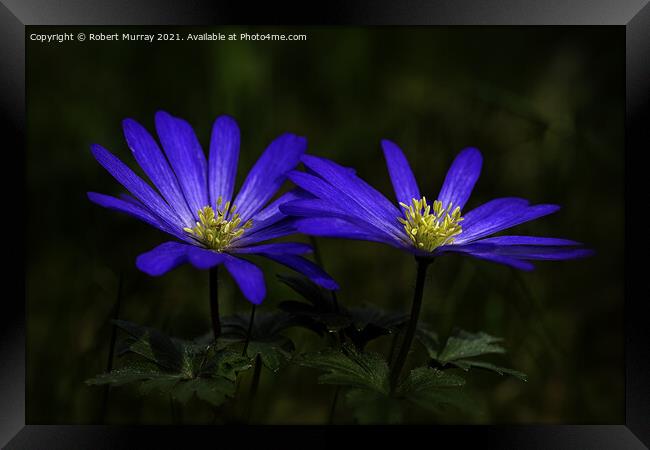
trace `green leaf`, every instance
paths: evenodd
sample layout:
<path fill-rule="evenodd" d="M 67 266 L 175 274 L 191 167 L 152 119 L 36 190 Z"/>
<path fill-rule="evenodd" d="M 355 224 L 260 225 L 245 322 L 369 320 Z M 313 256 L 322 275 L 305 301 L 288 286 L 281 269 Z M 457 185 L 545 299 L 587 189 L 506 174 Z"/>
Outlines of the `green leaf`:
<path fill-rule="evenodd" d="M 401 422 L 402 418 L 402 403 L 397 399 L 376 391 L 365 389 L 350 389 L 346 395 L 346 403 L 354 412 L 355 419 L 361 424 L 396 424 Z"/>
<path fill-rule="evenodd" d="M 164 368 L 174 371 L 181 370 L 183 363 L 183 353 L 181 348 L 170 338 L 156 329 L 142 326 L 129 322 L 121 320 L 114 320 L 113 323 L 118 327 L 130 335 L 130 337 L 124 340 L 122 353 L 129 351 L 136 353 Z"/>
<path fill-rule="evenodd" d="M 395 331 L 403 325 L 408 322 L 408 314 L 394 312 L 392 311 L 385 311 L 379 308 L 368 306 L 363 307 L 350 308 L 349 311 L 354 329 L 361 330 L 369 325 L 373 325 L 379 328 L 386 330 L 386 334 Z"/>
<path fill-rule="evenodd" d="M 247 349 L 246 356 L 253 360 L 259 355 L 265 367 L 276 373 L 285 360 L 289 360 L 295 347 L 290 339 L 280 333 L 293 324 L 293 318 L 287 313 L 283 312 L 267 313 L 263 312 L 256 314 L 252 329 L 249 343 Z M 227 348 L 234 350 L 241 354 L 247 337 L 250 317 L 244 314 L 237 314 L 222 318 L 223 334 L 220 340 L 227 345 Z"/>
<path fill-rule="evenodd" d="M 408 322 L 408 315 L 402 313 L 390 312 L 385 311 L 378 308 L 366 306 L 361 308 L 351 308 L 348 312 L 352 324 L 343 331 L 358 348 L 362 349 L 371 341 L 379 337 L 393 333 Z"/>
<path fill-rule="evenodd" d="M 477 402 L 467 395 L 463 388 L 465 381 L 463 378 L 435 369 L 425 367 L 421 367 L 411 371 L 408 376 L 401 384 L 398 389 L 399 394 L 411 402 L 431 411 L 438 413 L 444 413 L 446 407 L 451 406 L 464 412 L 475 413 L 478 411 L 478 407 Z"/>
<path fill-rule="evenodd" d="M 195 376 L 171 386 L 168 392 L 181 403 L 185 403 L 195 396 L 216 406 L 224 402 L 228 397 L 232 397 L 235 392 L 235 382 L 238 373 L 251 367 L 250 360 L 238 353 L 233 352 L 227 349 L 216 350 L 203 360 Z M 161 391 L 165 391 L 165 385 L 160 385 Z"/>
<path fill-rule="evenodd" d="M 346 343 L 340 350 L 330 349 L 302 355 L 297 361 L 299 365 L 325 371 L 318 378 L 319 383 L 338 385 L 350 389 L 346 395 L 346 403 L 354 412 L 354 416 L 360 424 L 385 423 L 397 423 L 401 421 L 402 415 L 400 400 L 390 395 L 389 376 L 389 367 L 383 357 L 375 353 L 358 351 L 355 346 Z"/>
<path fill-rule="evenodd" d="M 351 322 L 348 314 L 343 309 L 339 310 L 334 303 L 331 292 L 320 287 L 304 276 L 284 276 L 278 275 L 279 280 L 287 285 L 309 303 L 292 300 L 280 302 L 279 308 L 291 315 L 294 319 L 293 325 L 308 329 L 322 336 L 327 332 L 337 332 L 349 326 Z"/>
<path fill-rule="evenodd" d="M 318 352 L 305 354 L 297 361 L 299 365 L 321 370 L 327 372 L 319 377 L 319 383 L 330 384 L 356 388 L 368 389 L 385 394 L 389 393 L 389 368 L 383 357 L 375 353 L 357 351 L 354 346 L 345 343 L 341 350 L 329 349 Z"/>
<path fill-rule="evenodd" d="M 259 355 L 264 366 L 276 373 L 279 370 L 283 361 L 291 359 L 291 355 L 295 348 L 292 341 L 285 337 L 281 337 L 273 341 L 254 341 L 250 342 L 247 351 L 247 356 L 253 361 L 257 355 Z"/>
<path fill-rule="evenodd" d="M 409 401 L 423 408 L 438 414 L 445 414 L 450 407 L 469 415 L 474 416 L 478 416 L 483 414 L 483 409 L 479 402 L 463 389 L 457 388 L 455 389 L 442 389 L 426 391 L 416 395 L 410 395 L 407 397 Z"/>
<path fill-rule="evenodd" d="M 323 289 L 304 277 L 287 277 L 279 276 L 279 279 L 310 303 L 301 302 L 292 300 L 284 301 L 279 304 L 280 309 L 289 313 L 295 318 L 294 325 L 309 329 L 322 336 L 327 332 L 334 333 L 343 331 L 346 337 L 350 339 L 358 349 L 362 349 L 372 340 L 384 335 L 390 334 L 402 326 L 408 319 L 408 315 L 402 313 L 388 312 L 372 307 L 364 307 L 347 309 L 341 306 L 337 307 L 334 302 L 329 291 Z"/>
<path fill-rule="evenodd" d="M 482 332 L 473 334 L 460 330 L 448 339 L 445 346 L 440 352 L 436 353 L 435 348 L 430 343 L 425 344 L 434 364 L 441 368 L 448 366 L 452 366 L 460 368 L 467 371 L 471 368 L 479 368 L 495 372 L 501 375 L 511 375 L 523 381 L 527 381 L 527 377 L 524 373 L 511 369 L 501 367 L 489 362 L 469 358 L 490 354 L 500 354 L 505 353 L 505 349 L 498 344 L 502 339 L 494 337 Z"/>
<path fill-rule="evenodd" d="M 251 368 L 251 363 L 249 359 L 237 352 L 225 351 L 218 353 L 216 357 L 212 359 L 207 370 L 210 371 L 210 367 L 214 368 L 209 372 L 211 376 L 219 376 L 231 381 L 235 381 L 238 373 Z"/>
<path fill-rule="evenodd" d="M 480 368 L 495 372 L 500 375 L 510 375 L 521 380 L 522 381 L 527 382 L 527 375 L 521 372 L 511 369 L 498 366 L 488 362 L 473 360 L 457 360 L 450 363 L 450 364 L 460 368 L 467 371 L 472 367 Z"/>
<path fill-rule="evenodd" d="M 126 350 L 137 359 L 128 360 L 123 367 L 114 370 L 109 373 L 100 375 L 85 382 L 90 385 L 110 384 L 116 386 L 127 384 L 136 384 L 143 395 L 158 392 L 171 395 L 179 401 L 185 403 L 195 396 L 200 399 L 216 406 L 224 402 L 226 398 L 234 396 L 235 390 L 235 383 L 238 373 L 251 367 L 250 359 L 227 348 L 218 348 L 214 345 L 207 345 L 185 340 L 170 338 L 155 330 L 142 327 L 122 321 L 119 326 L 130 334 L 126 344 Z M 174 365 L 169 363 L 170 358 L 159 356 L 164 348 L 167 352 L 165 356 L 173 356 Z"/>
<path fill-rule="evenodd" d="M 163 375 L 157 368 L 141 364 L 133 364 L 133 365 L 112 370 L 111 372 L 102 374 L 90 379 L 86 380 L 85 384 L 92 385 L 103 385 L 108 384 L 117 386 L 145 380 L 157 377 Z"/>
<path fill-rule="evenodd" d="M 505 349 L 496 343 L 503 340 L 500 338 L 494 337 L 482 332 L 474 334 L 466 332 L 461 330 L 454 336 L 449 337 L 445 346 L 442 351 L 438 354 L 436 359 L 443 364 L 454 360 L 496 353 L 505 353 Z"/>
<path fill-rule="evenodd" d="M 196 378 L 174 385 L 169 392 L 175 399 L 182 403 L 187 403 L 195 395 L 200 399 L 208 402 L 214 406 L 218 406 L 224 402 L 228 397 L 232 397 L 235 392 L 235 384 L 227 379 L 216 377 L 218 378 Z"/>
<path fill-rule="evenodd" d="M 425 348 L 432 359 L 437 359 L 439 348 L 439 342 L 437 334 L 425 325 L 421 323 L 416 329 L 415 337 Z"/>
<path fill-rule="evenodd" d="M 265 339 L 274 338 L 282 332 L 293 325 L 293 319 L 291 315 L 282 311 L 271 312 L 263 311 L 257 311 L 251 332 L 251 339 Z M 223 317 L 221 321 L 223 336 L 233 336 L 245 338 L 248 332 L 250 317 L 249 313 L 238 313 L 229 316 Z"/>
<path fill-rule="evenodd" d="M 421 367 L 411 371 L 408 376 L 401 384 L 399 388 L 399 392 L 405 395 L 412 393 L 417 393 L 433 389 L 440 388 L 460 387 L 465 385 L 465 380 L 458 376 L 446 373 L 440 370 L 426 367 Z"/>

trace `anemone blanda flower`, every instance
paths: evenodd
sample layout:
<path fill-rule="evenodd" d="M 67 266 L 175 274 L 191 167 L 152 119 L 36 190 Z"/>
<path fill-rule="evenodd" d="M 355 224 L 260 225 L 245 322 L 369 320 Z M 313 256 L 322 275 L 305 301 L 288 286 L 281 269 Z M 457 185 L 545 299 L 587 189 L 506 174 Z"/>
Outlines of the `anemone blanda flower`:
<path fill-rule="evenodd" d="M 311 235 L 373 241 L 387 244 L 412 253 L 417 257 L 430 258 L 450 252 L 456 252 L 530 271 L 534 266 L 526 260 L 561 260 L 589 256 L 592 252 L 577 242 L 565 239 L 516 235 L 489 237 L 496 233 L 555 212 L 560 208 L 556 205 L 547 204 L 531 205 L 526 199 L 511 197 L 497 198 L 463 214 L 463 209 L 479 176 L 482 165 L 482 155 L 476 148 L 466 148 L 458 154 L 448 172 L 436 200 L 431 202 L 421 195 L 418 185 L 406 158 L 400 148 L 391 141 L 383 140 L 382 145 L 388 169 L 398 204 L 392 202 L 356 175 L 351 168 L 341 166 L 327 159 L 306 155 L 301 158 L 310 173 L 291 171 L 288 176 L 292 182 L 314 196 L 310 198 L 290 201 L 280 207 L 285 214 L 303 217 L 294 224 L 300 232 Z"/>
<path fill-rule="evenodd" d="M 220 264 L 225 266 L 247 299 L 255 304 L 262 303 L 266 291 L 262 269 L 241 257 L 249 255 L 261 255 L 302 273 L 318 284 L 328 289 L 338 289 L 336 283 L 316 265 L 300 255 L 311 251 L 310 246 L 299 243 L 260 243 L 294 233 L 293 219 L 284 215 L 278 208 L 283 202 L 301 198 L 299 191 L 290 191 L 267 205 L 286 179 L 286 172 L 295 167 L 306 150 L 306 138 L 286 133 L 274 139 L 250 171 L 233 201 L 233 193 L 239 155 L 240 131 L 234 119 L 228 116 L 220 116 L 214 122 L 207 159 L 191 126 L 183 120 L 160 110 L 155 116 L 155 127 L 164 152 L 145 128 L 132 119 L 123 120 L 124 135 L 135 159 L 157 190 L 153 188 L 110 152 L 99 145 L 92 145 L 92 152 L 97 161 L 131 193 L 120 198 L 92 192 L 88 193 L 89 200 L 101 206 L 126 213 L 153 226 L 177 239 L 160 245 L 136 259 L 137 268 L 150 275 L 159 276 L 184 263 L 189 263 L 200 269 L 208 269 Z"/>

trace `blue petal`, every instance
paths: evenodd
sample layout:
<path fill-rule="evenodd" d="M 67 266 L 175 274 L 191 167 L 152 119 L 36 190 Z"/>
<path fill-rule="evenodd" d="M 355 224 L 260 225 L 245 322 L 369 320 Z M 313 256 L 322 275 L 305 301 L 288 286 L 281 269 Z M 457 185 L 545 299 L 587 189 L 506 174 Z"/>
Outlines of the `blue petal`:
<path fill-rule="evenodd" d="M 526 271 L 530 271 L 534 269 L 534 265 L 528 262 L 524 261 L 511 257 L 496 254 L 488 253 L 467 253 L 467 254 L 476 258 L 485 260 L 509 266 L 517 269 Z"/>
<path fill-rule="evenodd" d="M 263 272 L 255 265 L 247 261 L 229 255 L 225 255 L 225 266 L 241 290 L 245 298 L 252 303 L 257 305 L 261 304 L 266 294 L 266 290 Z"/>
<path fill-rule="evenodd" d="M 557 247 L 553 246 L 516 245 L 496 245 L 488 252 L 493 254 L 520 259 L 533 260 L 562 260 L 582 258 L 594 255 L 593 250 L 582 248 L 571 248 L 564 246 Z M 472 248 L 473 245 L 482 245 L 480 244 L 470 244 L 465 247 Z"/>
<path fill-rule="evenodd" d="M 234 203 L 237 207 L 237 211 L 241 216 L 244 222 L 257 213 L 275 194 L 284 182 L 286 178 L 286 172 L 294 168 L 300 160 L 300 156 L 304 153 L 307 147 L 307 139 L 289 133 L 285 133 L 274 140 L 267 148 L 250 171 L 239 192 L 235 199 Z"/>
<path fill-rule="evenodd" d="M 515 210 L 523 211 L 530 204 L 527 200 L 515 197 L 505 197 L 491 200 L 464 214 L 463 213 L 464 220 L 461 224 L 464 229 L 468 229 L 484 220 L 489 219 L 500 214 L 504 211 Z"/>
<path fill-rule="evenodd" d="M 462 209 L 470 196 L 474 186 L 480 175 L 482 163 L 482 157 L 480 151 L 474 148 L 466 148 L 458 154 L 447 173 L 444 183 L 437 199 L 441 201 L 445 207 L 451 203 L 455 209 L 456 205 Z"/>
<path fill-rule="evenodd" d="M 91 148 L 92 153 L 95 158 L 109 173 L 146 207 L 156 215 L 171 228 L 181 228 L 182 225 L 179 218 L 176 213 L 172 211 L 168 204 L 143 180 L 137 175 L 127 166 L 107 150 L 99 145 L 93 144 Z"/>
<path fill-rule="evenodd" d="M 192 264 L 196 268 L 202 270 L 206 270 L 223 263 L 226 258 L 225 254 L 211 250 L 195 246 L 187 250 L 187 254 L 188 258 L 188 262 Z"/>
<path fill-rule="evenodd" d="M 295 233 L 295 229 L 293 226 L 293 218 L 289 217 L 280 210 L 280 206 L 289 201 L 305 198 L 314 198 L 309 194 L 299 189 L 295 189 L 284 194 L 253 216 L 253 226 L 235 243 L 240 247 L 245 246 L 259 242 L 284 236 Z"/>
<path fill-rule="evenodd" d="M 556 212 L 560 207 L 556 205 L 544 204 L 529 206 L 521 202 L 511 201 L 500 202 L 494 201 L 493 206 L 486 206 L 484 210 L 495 209 L 491 214 L 478 214 L 474 215 L 468 214 L 464 222 L 461 222 L 462 227 L 462 232 L 455 241 L 458 244 L 470 242 L 492 234 L 515 226 L 544 216 Z M 501 203 L 500 207 L 493 208 L 497 203 Z"/>
<path fill-rule="evenodd" d="M 293 225 L 294 219 L 292 218 L 285 218 L 259 230 L 249 230 L 239 239 L 234 242 L 237 248 L 246 246 L 260 242 L 285 236 L 296 233 L 295 225 Z"/>
<path fill-rule="evenodd" d="M 355 210 L 355 214 L 368 216 L 377 219 L 377 226 L 380 222 L 385 230 L 389 230 L 397 237 L 401 237 L 403 233 L 399 226 L 398 217 L 403 217 L 402 212 L 382 194 L 357 176 L 352 174 L 349 169 L 341 166 L 329 160 L 308 155 L 304 155 L 302 160 L 305 165 L 318 174 L 321 178 L 334 187 L 346 197 L 340 199 L 334 204 L 354 202 L 359 208 Z"/>
<path fill-rule="evenodd" d="M 134 198 L 134 197 L 127 193 L 120 193 L 119 195 L 118 193 L 118 198 L 124 201 L 137 206 L 140 207 L 144 208 L 144 205 L 138 200 Z"/>
<path fill-rule="evenodd" d="M 583 244 L 572 240 L 548 237 L 526 236 L 508 235 L 506 236 L 500 236 L 482 239 L 473 242 L 478 243 L 492 244 L 505 245 L 528 245 L 551 246 L 578 246 Z"/>
<path fill-rule="evenodd" d="M 369 219 L 364 215 L 358 216 L 348 211 L 343 210 L 334 204 L 328 201 L 319 199 L 312 199 L 310 200 L 299 200 L 286 203 L 280 206 L 281 211 L 292 216 L 310 218 L 336 218 L 344 220 L 376 236 L 380 240 L 394 246 L 399 247 L 406 245 L 406 242 L 383 228 L 378 228 L 382 224 L 374 218 Z"/>
<path fill-rule="evenodd" d="M 282 195 L 252 217 L 253 225 L 249 232 L 254 232 L 271 225 L 287 217 L 280 209 L 281 205 L 290 201 L 312 198 L 314 196 L 300 189 L 294 189 Z"/>
<path fill-rule="evenodd" d="M 192 226 L 194 222 L 193 215 L 189 209 L 175 175 L 155 140 L 143 126 L 131 119 L 125 119 L 122 123 L 126 141 L 136 160 L 141 167 L 182 221 L 184 226 Z"/>
<path fill-rule="evenodd" d="M 135 199 L 129 196 L 129 200 L 116 198 L 111 196 L 93 192 L 88 192 L 87 195 L 92 202 L 103 207 L 128 214 L 164 232 L 191 243 L 194 240 L 176 228 L 172 228 Z"/>
<path fill-rule="evenodd" d="M 374 233 L 364 229 L 344 219 L 328 217 L 322 218 L 306 218 L 296 220 L 295 225 L 296 229 L 301 233 L 314 236 L 362 240 L 385 243 L 402 249 L 402 245 L 396 244 L 394 240 L 386 238 L 384 233 Z"/>
<path fill-rule="evenodd" d="M 174 117 L 163 111 L 158 111 L 155 116 L 156 129 L 166 155 L 175 173 L 189 207 L 194 217 L 198 219 L 198 211 L 208 205 L 207 176 L 207 163 L 205 155 L 195 134 L 191 127 L 186 121 Z"/>
<path fill-rule="evenodd" d="M 152 276 L 159 276 L 164 274 L 187 261 L 187 251 L 194 247 L 189 245 L 175 242 L 166 242 L 156 247 L 152 250 L 138 256 L 136 260 L 136 265 L 138 269 Z"/>
<path fill-rule="evenodd" d="M 338 179 L 328 178 L 322 179 L 304 172 L 292 171 L 287 175 L 293 183 L 315 196 L 321 200 L 311 200 L 297 201 L 284 204 L 280 209 L 284 212 L 292 215 L 321 217 L 328 216 L 342 218 L 359 225 L 363 223 L 365 227 L 380 231 L 396 241 L 401 241 L 405 234 L 399 229 L 397 218 L 403 216 L 398 209 L 391 204 L 392 212 L 385 211 L 382 215 L 379 207 L 370 196 L 361 194 L 355 195 L 359 183 L 353 181 L 352 184 L 343 180 L 353 178 L 348 174 L 338 173 L 343 176 Z M 357 177 L 353 177 L 360 181 Z"/>
<path fill-rule="evenodd" d="M 290 268 L 304 275 L 318 285 L 330 290 L 338 290 L 339 288 L 338 284 L 324 271 L 316 264 L 300 256 L 289 254 L 282 254 L 260 253 L 264 256 Z"/>
<path fill-rule="evenodd" d="M 232 253 L 253 254 L 296 254 L 298 255 L 312 252 L 311 246 L 302 243 L 286 242 L 274 243 L 255 246 L 250 246 L 232 249 Z"/>
<path fill-rule="evenodd" d="M 395 144 L 388 140 L 382 140 L 381 143 L 389 173 L 396 197 L 397 201 L 410 205 L 412 199 L 420 199 L 421 197 L 417 182 L 406 158 L 401 149 Z"/>
<path fill-rule="evenodd" d="M 208 180 L 210 203 L 215 208 L 218 197 L 222 197 L 224 203 L 232 200 L 233 191 L 235 182 L 239 154 L 240 142 L 240 132 L 236 121 L 230 117 L 225 115 L 217 118 L 213 126 L 210 145 L 209 157 Z"/>
<path fill-rule="evenodd" d="M 447 253 L 451 252 L 464 254 L 472 256 L 476 258 L 507 265 L 522 270 L 530 271 L 534 269 L 534 266 L 530 263 L 510 256 L 494 253 L 492 250 L 494 246 L 486 244 L 487 245 L 475 244 L 471 244 L 467 245 L 449 245 L 437 249 L 436 253 Z"/>

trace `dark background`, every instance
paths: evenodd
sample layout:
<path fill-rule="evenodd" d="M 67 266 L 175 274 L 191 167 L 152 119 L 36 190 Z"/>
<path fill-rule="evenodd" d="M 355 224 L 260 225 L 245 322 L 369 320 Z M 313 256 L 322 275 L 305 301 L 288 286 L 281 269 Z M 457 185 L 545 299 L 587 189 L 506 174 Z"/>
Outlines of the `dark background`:
<path fill-rule="evenodd" d="M 28 171 L 27 360 L 27 423 L 93 423 L 99 420 L 102 389 L 85 386 L 82 381 L 105 370 L 110 334 L 108 321 L 116 296 L 119 274 L 123 273 L 125 297 L 120 317 L 190 338 L 208 331 L 207 274 L 184 266 L 159 279 L 137 272 L 134 257 L 166 239 L 164 235 L 128 217 L 94 206 L 84 197 L 87 190 L 118 194 L 120 187 L 91 157 L 88 144 L 101 143 L 135 168 L 121 133 L 120 120 L 131 116 L 153 131 L 153 112 L 162 108 L 191 122 L 206 150 L 211 126 L 216 115 L 227 113 L 237 118 L 243 134 L 238 184 L 269 141 L 283 131 L 291 131 L 308 137 L 311 152 L 357 168 L 360 175 L 392 199 L 392 191 L 379 144 L 381 137 L 395 140 L 406 152 L 424 193 L 433 199 L 456 152 L 469 145 L 482 149 L 485 169 L 466 210 L 494 197 L 513 195 L 564 206 L 558 214 L 518 227 L 514 232 L 574 238 L 596 248 L 597 256 L 587 260 L 540 264 L 534 273 L 520 273 L 485 262 L 450 256 L 434 264 L 428 281 L 422 318 L 444 337 L 454 325 L 503 337 L 510 353 L 494 360 L 528 373 L 529 383 L 482 373 L 468 376 L 469 384 L 485 402 L 481 423 L 620 423 L 624 420 L 622 243 L 623 221 L 624 30 L 595 27 L 571 28 L 376 28 L 248 29 L 252 32 L 306 32 L 307 42 L 40 43 L 27 41 Z M 319 242 L 326 268 L 341 284 L 340 302 L 350 306 L 371 302 L 388 309 L 407 310 L 414 276 L 414 264 L 408 255 L 371 243 L 328 240 Z M 291 366 L 276 375 L 263 371 L 256 421 L 264 423 L 321 423 L 326 420 L 333 388 L 315 385 L 315 372 Z M 140 398 L 133 390 L 113 389 L 107 419 L 111 423 L 168 423 L 172 418 L 165 398 Z M 30 32 L 241 32 L 247 29 L 29 28 Z M 272 275 L 285 269 L 260 261 L 265 269 L 269 293 L 264 310 L 291 295 Z M 250 308 L 229 279 L 222 284 L 225 311 Z M 301 351 L 324 345 L 307 332 L 291 331 Z M 436 417 L 413 411 L 415 421 L 467 422 L 470 418 L 454 414 Z M 186 410 L 186 421 L 206 421 L 200 404 Z M 378 340 L 371 349 L 385 351 L 389 338 Z M 349 420 L 345 407 L 339 407 L 341 423 Z"/>

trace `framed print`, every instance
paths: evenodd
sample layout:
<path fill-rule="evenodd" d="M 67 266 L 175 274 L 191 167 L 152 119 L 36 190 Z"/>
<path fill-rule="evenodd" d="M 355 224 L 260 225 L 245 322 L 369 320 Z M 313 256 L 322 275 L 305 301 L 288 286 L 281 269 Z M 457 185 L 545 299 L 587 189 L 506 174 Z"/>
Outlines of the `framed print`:
<path fill-rule="evenodd" d="M 372 445 L 400 445 L 406 436 L 501 448 L 646 448 L 650 440 L 649 351 L 641 270 L 646 241 L 637 232 L 643 164 L 640 159 L 648 145 L 650 6 L 633 2 L 487 2 L 324 3 L 318 14 L 278 5 L 249 8 L 236 3 L 2 2 L 2 109 L 6 154 L 4 186 L 8 233 L 6 293 L 3 306 L 0 439 L 7 448 L 177 448 L 195 440 L 242 445 L 251 438 L 282 445 L 342 441 L 352 432 Z"/>

